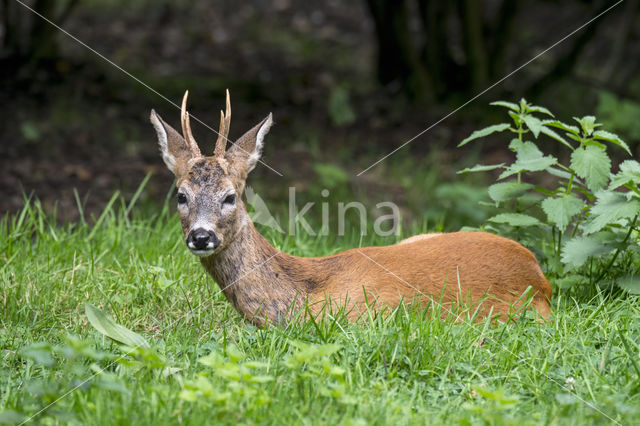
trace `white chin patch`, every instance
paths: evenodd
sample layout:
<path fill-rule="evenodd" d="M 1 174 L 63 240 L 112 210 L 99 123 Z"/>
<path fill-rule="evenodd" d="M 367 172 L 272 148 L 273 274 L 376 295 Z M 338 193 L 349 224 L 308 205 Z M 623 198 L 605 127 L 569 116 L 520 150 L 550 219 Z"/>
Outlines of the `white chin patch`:
<path fill-rule="evenodd" d="M 205 257 L 210 255 L 214 253 L 215 249 L 211 248 L 213 249 L 198 250 L 194 249 L 190 249 L 191 253 L 198 257 Z"/>

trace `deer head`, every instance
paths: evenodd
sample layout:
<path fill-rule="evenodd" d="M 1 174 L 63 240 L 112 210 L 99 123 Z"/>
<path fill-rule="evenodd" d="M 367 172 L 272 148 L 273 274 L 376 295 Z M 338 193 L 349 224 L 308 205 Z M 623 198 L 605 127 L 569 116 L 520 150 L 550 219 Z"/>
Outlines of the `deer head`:
<path fill-rule="evenodd" d="M 163 159 L 166 165 L 177 178 L 177 198 L 178 210 L 187 246 L 192 253 L 201 257 L 210 256 L 222 251 L 250 221 L 241 198 L 247 176 L 257 163 L 261 155 L 264 137 L 268 132 L 272 124 L 272 115 L 270 114 L 258 124 L 243 135 L 227 150 L 226 146 L 231 116 L 229 92 L 226 93 L 226 112 L 221 112 L 219 133 L 212 156 L 203 156 L 192 134 L 189 117 L 186 107 L 188 90 L 183 97 L 181 112 L 182 136 L 162 119 L 153 109 L 149 117 L 156 131 Z"/>

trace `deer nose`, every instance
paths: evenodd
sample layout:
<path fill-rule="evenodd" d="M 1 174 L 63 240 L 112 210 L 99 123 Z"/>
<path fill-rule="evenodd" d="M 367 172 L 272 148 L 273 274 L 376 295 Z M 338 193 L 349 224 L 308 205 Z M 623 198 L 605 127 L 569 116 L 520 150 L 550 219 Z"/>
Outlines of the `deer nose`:
<path fill-rule="evenodd" d="M 213 231 L 200 228 L 190 231 L 186 242 L 188 247 L 193 250 L 213 250 L 219 246 L 220 242 L 219 240 Z"/>

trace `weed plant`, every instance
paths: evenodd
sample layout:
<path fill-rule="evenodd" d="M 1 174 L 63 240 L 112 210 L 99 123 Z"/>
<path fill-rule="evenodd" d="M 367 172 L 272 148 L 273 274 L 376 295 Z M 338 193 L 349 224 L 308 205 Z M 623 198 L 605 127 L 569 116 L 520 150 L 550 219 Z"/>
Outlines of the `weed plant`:
<path fill-rule="evenodd" d="M 636 296 L 614 297 L 610 292 L 595 291 L 591 298 L 574 299 L 567 293 L 553 299 L 554 318 L 547 324 L 540 324 L 526 314 L 520 321 L 497 324 L 457 321 L 405 305 L 386 315 L 369 315 L 353 325 L 340 314 L 261 330 L 243 321 L 184 245 L 178 220 L 167 205 L 155 213 L 140 211 L 116 196 L 92 226 L 84 222 L 60 226 L 33 201 L 18 215 L 5 217 L 0 226 L 0 423 L 85 424 L 447 424 L 634 423 L 640 415 L 639 374 L 640 308 Z M 319 256 L 356 246 L 390 243 L 371 234 L 362 238 L 357 228 L 344 237 L 285 236 L 275 231 L 263 230 L 273 245 L 296 255 Z"/>

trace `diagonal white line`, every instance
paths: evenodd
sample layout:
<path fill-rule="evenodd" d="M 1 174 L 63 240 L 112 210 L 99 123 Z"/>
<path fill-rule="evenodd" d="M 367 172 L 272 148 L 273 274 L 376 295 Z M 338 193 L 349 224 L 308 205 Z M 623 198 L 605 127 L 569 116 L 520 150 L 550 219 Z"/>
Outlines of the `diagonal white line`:
<path fill-rule="evenodd" d="M 573 35 L 599 18 L 624 1 L 625 0 L 620 0 L 574 30 L 553 44 L 500 79 L 455 109 L 453 110 L 407 141 L 357 174 L 357 176 L 360 176 L 413 141 L 421 136 L 425 133 L 475 100 L 522 69 L 560 44 Z"/>
<path fill-rule="evenodd" d="M 583 403 L 601 414 L 613 422 L 621 426 L 622 424 L 608 415 L 592 403 L 584 399 L 570 389 L 565 385 L 552 378 L 540 370 L 536 368 L 532 363 L 527 364 L 536 371 L 568 392 L 572 394 Z M 427 295 L 405 280 L 361 251 L 357 249 L 357 252 L 402 282 L 415 290 L 422 295 L 428 298 L 441 307 L 453 315 L 455 315 L 451 310 L 447 308 L 431 296 Z M 499 344 L 509 353 L 520 360 L 527 362 L 525 360 L 514 353 L 505 345 L 499 342 L 496 342 Z M 463 319 L 468 325 L 472 325 L 470 321 Z M 456 317 L 462 319 L 458 314 Z"/>
<path fill-rule="evenodd" d="M 30 421 L 37 416 L 79 388 L 124 358 L 128 354 L 123 354 L 109 363 L 107 365 L 90 376 L 41 409 L 24 420 L 18 425 L 21 426 Z M 260 264 L 254 267 L 238 278 L 230 284 L 221 289 L 216 293 L 215 293 L 211 299 L 201 303 L 181 317 L 175 320 L 169 325 L 161 329 L 160 331 L 165 331 L 171 328 L 179 321 L 190 315 L 192 315 L 194 311 L 206 303 L 210 301 L 222 292 L 232 286 L 252 272 L 264 265 L 272 259 L 281 253 L 277 252 Z"/>
<path fill-rule="evenodd" d="M 75 41 L 131 78 L 178 109 L 181 110 L 181 106 L 175 103 L 149 85 L 138 78 L 117 64 L 113 61 L 90 46 L 61 27 L 20 0 L 14 0 L 18 3 Z M 218 135 L 221 136 L 219 132 L 195 116 L 190 114 L 190 117 Z M 278 175 L 282 177 L 281 173 L 259 159 L 258 161 L 265 166 Z M 223 136 L 225 140 L 236 146 L 250 156 L 251 154 L 227 138 Z"/>

